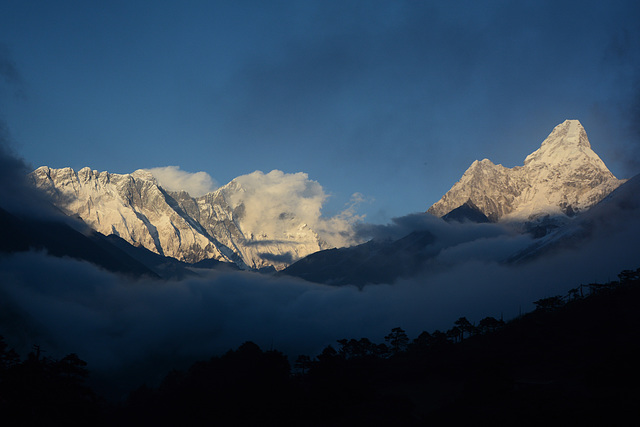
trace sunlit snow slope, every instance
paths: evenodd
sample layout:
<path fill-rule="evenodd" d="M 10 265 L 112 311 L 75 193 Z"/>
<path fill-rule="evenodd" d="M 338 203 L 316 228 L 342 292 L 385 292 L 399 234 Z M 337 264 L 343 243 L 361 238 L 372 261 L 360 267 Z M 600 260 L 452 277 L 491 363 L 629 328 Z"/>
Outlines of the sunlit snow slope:
<path fill-rule="evenodd" d="M 298 259 L 328 246 L 303 219 L 268 197 L 266 202 L 261 200 L 260 212 L 256 212 L 255 189 L 239 178 L 211 193 L 195 198 L 183 191 L 173 192 L 164 190 L 150 172 L 142 170 L 129 174 L 102 173 L 85 167 L 77 172 L 70 168 L 54 169 L 45 166 L 37 169 L 30 175 L 36 187 L 48 191 L 56 205 L 68 214 L 78 216 L 94 229 L 106 235 L 115 234 L 134 245 L 142 246 L 156 253 L 189 262 L 195 262 L 209 258 L 236 263 L 242 268 L 261 268 L 270 266 L 281 269 Z M 270 226 L 261 228 L 256 218 Z M 269 173 L 260 177 L 269 177 Z"/>
<path fill-rule="evenodd" d="M 512 168 L 496 165 L 487 159 L 473 162 L 458 182 L 439 201 L 429 208 L 428 212 L 441 217 L 469 200 L 493 221 L 506 220 L 529 220 L 546 215 L 571 215 L 592 207 L 619 186 L 625 180 L 618 180 L 608 169 L 604 163 L 591 148 L 586 132 L 578 120 L 567 120 L 555 128 L 543 142 L 540 148 L 525 158 L 524 165 Z"/>

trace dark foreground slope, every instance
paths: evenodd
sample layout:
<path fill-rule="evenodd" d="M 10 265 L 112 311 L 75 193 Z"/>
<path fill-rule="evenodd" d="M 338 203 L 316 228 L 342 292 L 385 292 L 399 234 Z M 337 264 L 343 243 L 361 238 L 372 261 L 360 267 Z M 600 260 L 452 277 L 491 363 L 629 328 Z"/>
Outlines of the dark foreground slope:
<path fill-rule="evenodd" d="M 448 362 L 451 369 L 459 368 L 461 373 L 458 377 L 463 385 L 454 399 L 428 415 L 433 421 L 437 420 L 441 424 L 480 420 L 496 425 L 539 425 L 553 419 L 571 426 L 581 422 L 592 425 L 615 425 L 633 414 L 640 396 L 638 361 L 640 357 L 640 315 L 636 307 L 640 297 L 640 284 L 637 280 L 632 284 L 620 285 L 618 289 L 600 287 L 597 295 L 577 299 L 560 308 L 554 308 L 552 303 L 508 324 L 505 328 L 491 335 L 471 339 L 456 347 Z"/>
<path fill-rule="evenodd" d="M 156 389 L 142 385 L 123 402 L 103 403 L 82 383 L 88 373 L 82 361 L 72 354 L 59 361 L 48 360 L 33 352 L 23 363 L 0 341 L 0 413 L 10 425 L 20 425 L 20 421 L 80 422 L 84 425 L 269 425 L 323 426 L 370 425 L 540 425 L 551 421 L 555 424 L 620 425 L 636 413 L 640 397 L 638 361 L 640 356 L 640 314 L 637 309 L 640 292 L 640 270 L 622 272 L 620 281 L 602 285 L 578 286 L 565 295 L 536 301 L 537 310 L 506 323 L 488 317 L 475 326 L 461 317 L 448 332 L 424 332 L 411 342 L 401 328 L 394 328 L 381 345 L 364 338 L 340 340 L 315 357 L 299 356 L 292 366 L 285 355 L 275 350 L 264 351 L 250 341 L 224 355 L 194 363 L 188 370 L 170 372 Z"/>
<path fill-rule="evenodd" d="M 291 374 L 285 356 L 276 351 L 262 351 L 255 344 L 247 343 L 235 351 L 193 365 L 187 372 L 172 372 L 158 389 L 143 388 L 133 393 L 118 415 L 119 422 L 149 420 L 159 423 L 197 423 L 198 419 L 230 425 L 460 425 L 539 425 L 550 420 L 571 424 L 612 425 L 635 413 L 640 393 L 638 372 L 640 317 L 637 308 L 640 292 L 637 272 L 625 275 L 624 283 L 576 288 L 566 297 L 554 297 L 536 302 L 540 309 L 505 324 L 499 321 L 483 322 L 475 327 L 460 319 L 449 332 L 423 333 L 411 343 L 399 327 L 386 337 L 387 344 L 375 344 L 365 338 L 339 341 L 314 358 L 302 356 L 296 360 Z"/>

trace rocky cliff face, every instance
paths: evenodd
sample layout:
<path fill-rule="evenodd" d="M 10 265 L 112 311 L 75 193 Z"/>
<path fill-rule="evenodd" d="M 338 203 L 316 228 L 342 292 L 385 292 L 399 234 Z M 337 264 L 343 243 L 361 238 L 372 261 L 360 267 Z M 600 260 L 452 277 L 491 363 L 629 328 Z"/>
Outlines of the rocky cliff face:
<path fill-rule="evenodd" d="M 565 215 L 570 216 L 593 206 L 619 186 L 625 180 L 618 180 L 608 169 L 596 153 L 592 150 L 583 126 L 576 120 L 567 120 L 555 128 L 543 142 L 540 148 L 525 158 L 524 165 L 512 168 L 496 165 L 487 159 L 474 162 L 455 185 L 436 203 L 427 210 L 430 214 L 442 216 L 471 200 L 491 221 L 506 220 L 531 220 L 547 215 Z"/>
<path fill-rule="evenodd" d="M 234 181 L 209 194 L 196 198 L 183 191 L 179 192 L 165 191 L 149 172 L 140 170 L 130 174 L 116 174 L 84 168 L 77 172 L 70 168 L 54 169 L 45 166 L 37 169 L 30 176 L 35 186 L 48 192 L 56 205 L 68 214 L 78 216 L 94 229 L 106 235 L 115 234 L 137 246 L 142 246 L 156 253 L 189 262 L 195 262 L 210 258 L 235 263 L 242 268 L 260 268 L 272 266 L 280 270 L 299 258 L 325 248 L 315 232 L 291 213 L 280 212 L 269 220 L 275 225 L 268 232 L 254 230 L 250 221 L 245 221 L 247 216 L 243 196 L 245 190 L 240 183 Z"/>

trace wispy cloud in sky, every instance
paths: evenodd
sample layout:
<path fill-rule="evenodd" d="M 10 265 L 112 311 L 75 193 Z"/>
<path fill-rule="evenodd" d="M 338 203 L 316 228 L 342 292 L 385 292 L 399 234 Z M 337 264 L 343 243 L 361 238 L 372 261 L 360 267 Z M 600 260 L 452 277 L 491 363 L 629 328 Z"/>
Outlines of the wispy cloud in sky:
<path fill-rule="evenodd" d="M 625 165 L 625 169 L 632 174 L 640 172 L 640 40 L 624 27 L 617 32 L 611 35 L 610 42 L 602 57 L 602 68 L 613 68 L 613 71 L 606 74 L 606 78 L 611 82 L 611 90 L 606 101 L 619 116 L 622 126 L 620 137 L 627 143 L 617 147 L 616 158 Z M 611 118 L 604 118 L 604 120 L 611 120 Z"/>
<path fill-rule="evenodd" d="M 218 188 L 218 185 L 212 177 L 207 173 L 202 171 L 193 173 L 181 170 L 179 166 L 168 166 L 164 167 L 159 167 L 144 169 L 151 173 L 161 186 L 167 190 L 172 191 L 185 191 L 193 197 L 198 197 L 213 191 Z"/>
<path fill-rule="evenodd" d="M 0 76 L 4 82 L 6 84 L 14 88 L 14 94 L 23 94 L 24 84 L 23 78 L 16 65 L 9 49 L 4 43 L 0 43 Z"/>

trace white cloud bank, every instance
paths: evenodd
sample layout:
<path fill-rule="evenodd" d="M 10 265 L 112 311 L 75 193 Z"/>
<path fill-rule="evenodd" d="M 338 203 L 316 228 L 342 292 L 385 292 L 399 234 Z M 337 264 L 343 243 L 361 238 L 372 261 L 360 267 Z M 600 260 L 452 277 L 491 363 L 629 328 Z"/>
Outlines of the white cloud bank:
<path fill-rule="evenodd" d="M 316 233 L 330 247 L 341 247 L 356 243 L 353 225 L 364 218 L 355 214 L 355 207 L 363 196 L 356 193 L 351 202 L 340 214 L 329 218 L 322 216 L 322 207 L 328 196 L 318 182 L 309 179 L 308 174 L 301 172 L 290 174 L 277 170 L 266 173 L 258 171 L 235 178 L 224 191 L 228 201 L 233 208 L 244 203 L 245 211 L 242 221 L 242 228 L 245 233 L 257 235 L 263 234 L 275 237 L 282 236 L 290 231 L 291 224 L 288 219 L 304 224 Z"/>
<path fill-rule="evenodd" d="M 218 186 L 215 180 L 208 174 L 202 171 L 194 173 L 181 170 L 179 166 L 168 166 L 164 167 L 156 167 L 143 170 L 150 172 L 162 187 L 170 191 L 177 191 L 184 190 L 194 197 L 199 197 L 215 190 Z"/>

